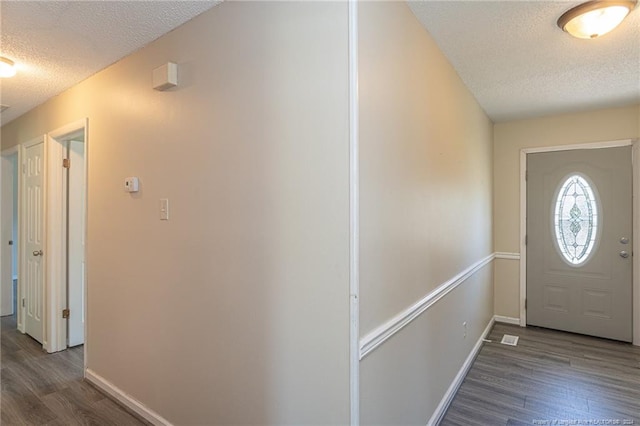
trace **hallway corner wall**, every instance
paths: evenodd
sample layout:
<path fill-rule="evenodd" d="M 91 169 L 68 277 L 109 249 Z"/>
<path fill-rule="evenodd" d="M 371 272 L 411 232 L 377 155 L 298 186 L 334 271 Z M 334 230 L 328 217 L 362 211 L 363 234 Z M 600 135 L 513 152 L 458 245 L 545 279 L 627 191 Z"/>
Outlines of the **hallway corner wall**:
<path fill-rule="evenodd" d="M 431 37 L 404 2 L 361 2 L 359 19 L 360 161 L 361 220 L 360 225 L 360 321 L 361 347 L 377 339 L 386 338 L 361 360 L 360 410 L 362 424 L 425 424 L 430 420 L 453 381 L 493 316 L 492 171 L 493 125 Z M 419 305 L 420 313 L 414 317 L 412 308 Z M 384 330 L 392 330 L 392 335 L 384 337 Z"/>
<path fill-rule="evenodd" d="M 84 117 L 89 118 L 87 250 L 87 338 L 88 369 L 112 388 L 172 424 L 345 424 L 349 418 L 349 206 L 348 19 L 346 2 L 222 2 L 210 10 L 2 127 L 2 148 L 15 145 Z M 178 87 L 162 92 L 152 89 L 152 71 L 170 60 L 178 64 Z M 140 192 L 125 192 L 123 180 L 131 175 L 140 178 Z M 159 219 L 159 199 L 169 199 L 170 219 Z"/>

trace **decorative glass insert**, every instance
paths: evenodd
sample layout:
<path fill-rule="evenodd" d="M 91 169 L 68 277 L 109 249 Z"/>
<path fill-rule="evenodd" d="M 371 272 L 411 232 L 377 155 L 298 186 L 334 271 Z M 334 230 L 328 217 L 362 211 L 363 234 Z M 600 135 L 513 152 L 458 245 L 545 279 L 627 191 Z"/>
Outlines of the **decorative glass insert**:
<path fill-rule="evenodd" d="M 561 186 L 555 204 L 555 210 L 554 219 L 556 240 L 561 253 L 568 263 L 576 266 L 585 262 L 593 250 L 597 234 L 598 218 L 598 207 L 592 188 L 584 178 L 576 174 L 568 177 Z"/>

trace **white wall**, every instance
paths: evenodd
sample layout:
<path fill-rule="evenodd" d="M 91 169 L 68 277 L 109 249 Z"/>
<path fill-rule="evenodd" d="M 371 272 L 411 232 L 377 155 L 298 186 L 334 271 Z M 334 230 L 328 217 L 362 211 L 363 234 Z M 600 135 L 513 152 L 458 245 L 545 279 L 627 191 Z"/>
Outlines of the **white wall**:
<path fill-rule="evenodd" d="M 360 104 L 361 260 L 360 283 L 361 335 L 366 335 L 427 295 L 440 285 L 492 253 L 492 124 L 441 52 L 404 2 L 361 2 L 360 6 L 359 75 Z M 493 314 L 493 268 L 489 263 L 415 320 L 368 355 L 361 363 L 361 416 L 363 424 L 426 424 Z M 468 325 L 467 338 L 462 325 L 466 321 Z"/>
<path fill-rule="evenodd" d="M 88 368 L 175 424 L 345 424 L 349 417 L 349 272 L 347 3 L 316 2 L 225 2 L 2 128 L 2 147 L 11 146 L 88 116 Z M 168 61 L 178 62 L 180 87 L 163 93 L 151 89 L 152 70 Z M 142 190 L 133 196 L 123 191 L 126 176 L 139 176 Z M 158 199 L 170 198 L 170 221 L 159 221 Z"/>

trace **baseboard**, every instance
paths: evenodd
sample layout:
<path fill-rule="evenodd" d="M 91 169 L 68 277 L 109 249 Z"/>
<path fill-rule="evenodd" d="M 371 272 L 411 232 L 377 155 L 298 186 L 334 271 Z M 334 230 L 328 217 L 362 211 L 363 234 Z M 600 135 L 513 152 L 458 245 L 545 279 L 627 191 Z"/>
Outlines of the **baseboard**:
<path fill-rule="evenodd" d="M 482 346 L 484 338 L 486 338 L 495 322 L 495 317 L 492 317 L 487 326 L 466 359 L 459 371 L 427 424 L 427 426 L 436 426 L 443 418 L 456 393 L 473 363 Z"/>
<path fill-rule="evenodd" d="M 517 325 L 520 325 L 520 319 L 518 318 L 504 316 L 496 315 L 494 317 L 495 322 L 502 323 Z"/>
<path fill-rule="evenodd" d="M 144 419 L 157 426 L 172 426 L 172 424 L 157 413 L 147 407 L 143 404 L 120 389 L 96 373 L 89 369 L 86 369 L 85 374 L 85 379 L 95 386 L 100 390 L 113 398 L 118 402 Z"/>

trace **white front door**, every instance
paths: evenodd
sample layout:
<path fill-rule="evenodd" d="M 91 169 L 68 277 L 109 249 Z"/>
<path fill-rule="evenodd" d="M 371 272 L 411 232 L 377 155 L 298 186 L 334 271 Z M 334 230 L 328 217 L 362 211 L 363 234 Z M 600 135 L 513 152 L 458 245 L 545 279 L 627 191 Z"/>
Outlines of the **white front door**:
<path fill-rule="evenodd" d="M 24 235 L 24 260 L 25 264 L 24 277 L 25 332 L 41 343 L 43 342 L 44 321 L 44 258 L 44 204 L 43 188 L 44 168 L 44 142 L 40 141 L 34 144 L 25 146 L 23 167 L 23 214 L 25 219 L 23 223 Z"/>
<path fill-rule="evenodd" d="M 13 291 L 13 244 L 15 244 L 13 237 L 14 208 L 13 203 L 13 186 L 14 164 L 10 156 L 2 156 L 1 161 L 2 176 L 0 177 L 1 183 L 1 216 L 2 220 L 0 234 L 1 271 L 0 282 L 0 316 L 12 315 L 14 313 L 13 306 L 13 300 L 14 296 Z"/>
<path fill-rule="evenodd" d="M 68 324 L 68 346 L 76 346 L 84 343 L 84 329 L 85 323 L 84 314 L 85 268 L 84 250 L 85 242 L 85 191 L 84 142 L 70 141 L 69 145 L 68 156 L 71 166 L 68 171 L 68 305 L 70 312 Z"/>
<path fill-rule="evenodd" d="M 630 342 L 632 338 L 632 182 L 631 147 L 575 150 L 529 154 L 527 160 L 527 324 Z"/>

